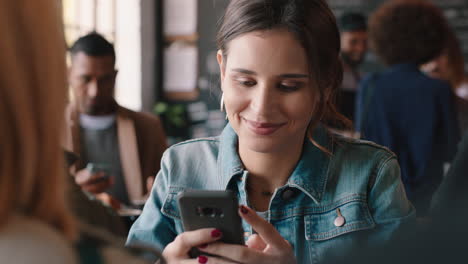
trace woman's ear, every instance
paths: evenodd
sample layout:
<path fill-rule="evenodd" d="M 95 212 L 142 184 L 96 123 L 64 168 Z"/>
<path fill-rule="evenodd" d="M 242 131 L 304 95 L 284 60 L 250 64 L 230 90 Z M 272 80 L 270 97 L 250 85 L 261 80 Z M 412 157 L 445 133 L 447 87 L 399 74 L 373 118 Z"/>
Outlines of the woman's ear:
<path fill-rule="evenodd" d="M 217 59 L 220 71 L 221 84 L 222 83 L 223 83 L 225 75 L 225 67 L 223 59 L 223 54 L 221 50 L 218 50 L 217 55 Z"/>

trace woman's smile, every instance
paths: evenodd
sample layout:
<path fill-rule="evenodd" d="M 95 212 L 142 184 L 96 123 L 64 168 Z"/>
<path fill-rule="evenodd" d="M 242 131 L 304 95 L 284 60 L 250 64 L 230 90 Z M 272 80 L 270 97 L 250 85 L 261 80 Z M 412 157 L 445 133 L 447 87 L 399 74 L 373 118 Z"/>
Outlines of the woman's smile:
<path fill-rule="evenodd" d="M 278 130 L 282 127 L 288 123 L 286 122 L 261 122 L 249 120 L 243 117 L 241 117 L 242 120 L 250 130 L 256 134 L 265 136 L 268 135 L 272 134 Z"/>

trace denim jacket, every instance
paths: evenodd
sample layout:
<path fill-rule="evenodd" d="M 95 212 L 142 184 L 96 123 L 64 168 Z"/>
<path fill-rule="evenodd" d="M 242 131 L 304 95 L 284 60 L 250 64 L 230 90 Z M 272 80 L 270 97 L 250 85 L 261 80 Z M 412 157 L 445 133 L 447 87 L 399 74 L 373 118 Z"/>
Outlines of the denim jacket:
<path fill-rule="evenodd" d="M 332 151 L 331 156 L 317 148 L 309 140 L 305 140 L 301 157 L 286 184 L 276 189 L 271 198 L 266 218 L 293 247 L 299 263 L 323 263 L 329 255 L 344 254 L 353 248 L 380 244 L 388 240 L 402 224 L 412 222 L 415 216 L 414 208 L 408 200 L 400 178 L 400 169 L 394 154 L 385 148 L 372 143 L 328 135 L 324 129 L 316 129 L 314 133 L 314 141 Z M 176 199 L 178 193 L 185 189 L 223 190 L 229 189 L 237 193 L 240 204 L 248 204 L 246 181 L 249 176 L 237 153 L 237 135 L 228 123 L 220 137 L 190 140 L 170 147 L 163 156 L 161 167 L 150 196 L 141 215 L 131 228 L 126 244 L 145 243 L 162 249 L 183 231 Z M 246 239 L 254 231 L 244 221 L 243 225 Z M 343 226 L 336 220 L 340 213 L 344 220 Z"/>

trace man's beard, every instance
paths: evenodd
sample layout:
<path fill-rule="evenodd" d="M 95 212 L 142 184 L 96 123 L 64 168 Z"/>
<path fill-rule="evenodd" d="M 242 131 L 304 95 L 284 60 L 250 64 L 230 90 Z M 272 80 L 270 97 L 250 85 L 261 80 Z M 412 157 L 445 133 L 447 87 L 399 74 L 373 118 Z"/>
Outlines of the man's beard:
<path fill-rule="evenodd" d="M 115 101 L 114 101 L 104 103 L 102 102 L 93 104 L 88 102 L 89 103 L 84 103 L 82 106 L 82 110 L 85 114 L 92 115 L 100 115 L 109 114 L 115 112 L 117 105 Z"/>
<path fill-rule="evenodd" d="M 364 60 L 364 56 L 360 56 L 362 57 L 358 60 L 353 59 L 345 53 L 341 53 L 341 56 L 344 62 L 348 65 L 353 68 L 358 67 Z"/>

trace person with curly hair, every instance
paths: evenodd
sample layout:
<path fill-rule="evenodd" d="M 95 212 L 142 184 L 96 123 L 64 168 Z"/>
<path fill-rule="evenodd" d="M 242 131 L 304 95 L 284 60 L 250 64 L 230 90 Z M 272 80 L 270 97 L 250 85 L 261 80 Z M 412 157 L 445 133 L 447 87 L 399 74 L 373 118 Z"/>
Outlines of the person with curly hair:
<path fill-rule="evenodd" d="M 361 137 L 388 147 L 397 154 L 401 167 L 401 174 L 408 196 L 415 206 L 420 216 L 426 213 L 432 195 L 442 179 L 445 163 L 452 160 L 459 137 L 452 93 L 449 85 L 445 82 L 430 78 L 419 70 L 420 65 L 429 61 L 441 54 L 445 44 L 448 26 L 440 9 L 427 1 L 419 0 L 394 0 L 384 3 L 369 19 L 369 35 L 370 47 L 389 68 L 378 74 L 372 74 L 363 80 L 358 96 L 356 109 L 356 130 L 360 132 Z"/>

